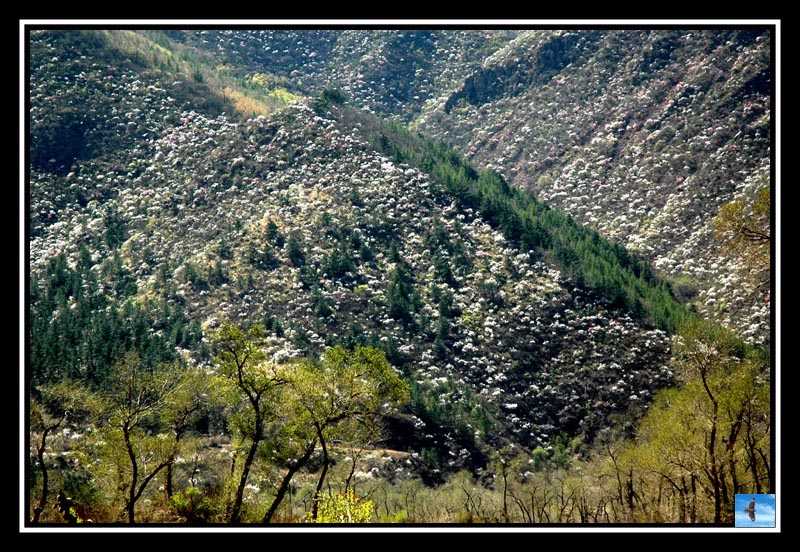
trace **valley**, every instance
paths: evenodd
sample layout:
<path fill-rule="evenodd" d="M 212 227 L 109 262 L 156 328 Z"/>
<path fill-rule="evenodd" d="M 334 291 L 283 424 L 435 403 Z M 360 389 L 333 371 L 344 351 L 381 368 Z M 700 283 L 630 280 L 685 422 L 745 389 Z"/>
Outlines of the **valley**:
<path fill-rule="evenodd" d="M 741 260 L 769 260 L 772 153 L 770 32 L 764 29 L 654 30 L 312 30 L 299 28 L 247 30 L 29 30 L 28 319 L 25 377 L 30 393 L 29 507 L 37 523 L 62 523 L 57 512 L 43 507 L 59 492 L 70 494 L 81 517 L 97 523 L 248 524 L 342 521 L 337 506 L 368 523 L 731 523 L 734 492 L 774 492 L 771 409 L 771 286 L 763 284 L 764 267 Z M 735 241 L 743 219 L 767 239 Z"/>

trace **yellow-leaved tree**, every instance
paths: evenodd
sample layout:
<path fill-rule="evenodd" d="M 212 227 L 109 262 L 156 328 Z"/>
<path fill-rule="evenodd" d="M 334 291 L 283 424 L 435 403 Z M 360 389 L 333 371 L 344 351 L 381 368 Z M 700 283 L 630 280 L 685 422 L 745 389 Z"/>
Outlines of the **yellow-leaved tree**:
<path fill-rule="evenodd" d="M 675 339 L 672 363 L 683 385 L 659 392 L 647 415 L 641 422 L 634 447 L 629 447 L 614 461 L 620 484 L 619 500 L 630 512 L 629 521 L 661 522 L 732 523 L 734 494 L 771 492 L 770 432 L 770 389 L 768 352 L 747 346 L 728 330 L 711 322 L 696 319 L 685 324 Z"/>
<path fill-rule="evenodd" d="M 314 518 L 310 511 L 306 516 L 306 521 L 317 523 L 368 523 L 372 520 L 374 509 L 373 501 L 366 499 L 362 500 L 356 497 L 353 488 L 347 488 L 343 493 L 336 492 L 322 496 L 319 500 L 318 509 Z"/>
<path fill-rule="evenodd" d="M 757 292 L 769 291 L 771 268 L 770 243 L 771 239 L 771 187 L 768 185 L 761 188 L 751 197 L 731 202 L 722 206 L 713 222 L 714 235 L 723 243 L 723 250 L 737 259 L 741 268 L 741 274 L 751 289 Z"/>

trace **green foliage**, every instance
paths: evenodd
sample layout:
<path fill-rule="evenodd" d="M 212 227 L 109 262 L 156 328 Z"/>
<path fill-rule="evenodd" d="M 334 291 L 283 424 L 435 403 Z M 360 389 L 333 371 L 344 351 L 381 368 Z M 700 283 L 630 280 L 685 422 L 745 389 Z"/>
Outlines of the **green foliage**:
<path fill-rule="evenodd" d="M 117 210 L 108 206 L 104 212 L 105 236 L 106 243 L 111 250 L 116 249 L 125 241 L 127 232 L 125 220 L 121 216 Z"/>
<path fill-rule="evenodd" d="M 130 264 L 129 251 L 139 230 L 116 209 L 107 208 L 95 244 L 110 253 L 95 262 L 88 247 L 54 258 L 46 270 L 30 277 L 31 431 L 41 432 L 79 418 L 78 391 L 47 386 L 54 382 L 84 385 L 109 397 L 136 394 L 139 405 L 151 405 L 155 396 L 170 398 L 130 426 L 122 427 L 124 415 L 98 416 L 93 458 L 106 466 L 87 486 L 112 495 L 135 479 L 120 441 L 150 460 L 174 457 L 176 439 L 163 439 L 199 423 L 201 397 L 209 392 L 207 382 L 183 383 L 174 391 L 158 386 L 167 371 L 161 362 L 175 358 L 174 347 L 194 348 L 203 336 L 198 322 L 184 318 L 196 306 L 182 302 L 168 262 L 159 266 L 153 297 L 137 288 L 137 279 L 148 276 L 148 268 Z M 242 483 L 272 481 L 277 471 L 288 480 L 309 461 L 309 476 L 320 475 L 319 443 L 374 443 L 381 416 L 403 402 L 407 393 L 383 370 L 372 371 L 371 365 L 403 365 L 411 358 L 395 336 L 380 342 L 377 330 L 343 321 L 342 344 L 323 356 L 283 366 L 271 366 L 266 357 L 265 331 L 223 330 L 216 336 L 218 388 L 227 394 L 223 418 L 234 437 L 229 472 Z M 674 365 L 685 386 L 660 395 L 637 435 L 639 446 L 620 460 L 619 487 L 630 486 L 629 500 L 653 508 L 656 487 L 659 500 L 710 501 L 725 505 L 724 491 L 770 485 L 768 360 L 726 336 L 701 327 L 695 334 L 685 328 L 676 344 Z M 670 286 L 654 278 L 651 268 L 619 246 L 576 224 L 571 218 L 512 188 L 497 173 L 476 170 L 445 146 L 429 142 L 390 123 L 371 123 L 363 128 L 377 128 L 372 138 L 383 152 L 428 171 L 449 191 L 434 198 L 438 205 L 455 198 L 461 207 L 474 209 L 531 259 L 554 260 L 571 283 L 602 293 L 610 307 L 626 309 L 670 331 L 692 320 L 673 299 Z M 270 219 L 261 240 L 246 252 L 244 260 L 258 268 L 277 268 L 283 246 L 290 264 L 302 270 L 302 283 L 311 293 L 316 318 L 294 332 L 302 349 L 332 311 L 322 274 L 345 282 L 358 263 L 374 262 L 391 244 L 390 259 L 395 268 L 384 299 L 391 315 L 412 330 L 423 328 L 433 340 L 437 359 L 450 361 L 453 342 L 461 330 L 451 292 L 473 266 L 462 241 L 436 218 L 424 238 L 432 260 L 434 284 L 431 291 L 439 316 L 422 309 L 412 271 L 400 254 L 398 231 L 378 220 L 361 234 L 340 229 L 327 212 L 320 218 L 325 237 L 339 241 L 321 260 L 315 248 L 308 267 L 302 240 L 288 234 L 288 243 L 277 223 Z M 34 169 L 65 173 L 75 161 L 102 153 L 105 145 L 118 143 L 112 133 L 100 140 L 85 130 L 108 118 L 112 106 L 93 100 L 85 114 L 71 107 L 47 112 L 32 133 L 31 156 Z M 496 409 L 469 395 L 468 385 L 452 380 L 425 390 L 414 383 L 412 408 L 435 432 L 451 428 L 460 444 L 479 431 L 486 436 L 497 435 Z M 588 497 L 577 474 L 576 444 L 558 436 L 550 448 L 531 451 L 533 476 L 521 468 L 509 474 L 508 492 L 518 493 L 520 514 L 525 522 L 527 504 L 567 496 Z M 180 60 L 162 48 L 171 41 L 150 34 L 132 47 L 140 56 L 117 55 L 113 60 L 176 72 L 179 66 L 190 67 L 188 86 L 200 96 L 219 74 L 184 51 Z M 479 486 L 462 475 L 453 479 L 438 500 L 463 521 L 497 519 L 488 506 L 477 508 L 478 498 L 494 496 L 490 485 Z M 220 285 L 242 266 L 223 234 L 215 263 L 187 263 L 177 273 L 195 293 Z M 755 216 L 762 227 L 770 212 L 768 189 L 751 203 L 741 202 L 720 210 L 723 239 L 748 228 L 747 218 Z M 66 57 L 74 58 L 108 41 L 120 47 L 128 34 L 61 33 Z M 189 522 L 206 522 L 212 514 L 199 487 L 174 494 L 175 512 Z M 438 434 L 420 448 L 423 462 L 433 469 L 445 467 L 449 450 L 432 443 Z M 343 93 L 326 89 L 314 107 L 342 115 Z M 503 280 L 481 284 L 479 292 L 495 306 L 502 303 Z M 250 88 L 275 88 L 284 81 L 259 72 L 248 76 Z M 379 519 L 424 519 L 411 498 L 404 508 Z M 235 275 L 239 289 L 258 287 L 257 273 L 247 266 Z M 103 166 L 121 175 L 129 169 L 134 179 L 142 168 L 114 166 L 115 159 L 103 159 Z M 692 282 L 675 282 L 675 297 L 691 297 Z M 355 186 L 345 200 L 360 208 L 368 203 Z M 273 315 L 263 321 L 271 333 L 280 336 L 284 329 Z M 538 520 L 555 518 L 554 507 L 542 507 Z M 247 519 L 257 519 L 262 502 L 253 501 Z M 365 343 L 377 344 L 385 351 L 358 352 Z M 136 378 L 119 375 L 128 364 L 135 365 Z M 590 482 L 602 492 L 614 477 Z M 249 480 L 246 465 L 251 450 L 256 464 Z M 569 470 L 570 474 L 556 483 L 544 478 Z M 83 193 L 58 190 L 53 195 L 74 198 Z M 152 271 L 156 254 L 142 255 Z M 417 61 L 424 62 L 417 47 L 408 46 Z M 97 269 L 110 286 L 97 284 Z M 761 233 L 758 251 L 770 240 Z M 511 275 L 515 265 L 508 261 L 503 268 Z M 605 494 L 596 501 L 607 512 Z M 702 482 L 702 492 L 691 489 L 693 482 Z M 684 464 L 674 467 L 677 449 Z M 627 503 L 622 490 L 616 507 Z M 99 190 L 90 200 L 106 199 Z M 60 418 L 58 412 L 69 410 L 70 418 Z M 748 259 L 746 250 L 730 250 Z M 465 496 L 464 505 L 452 498 Z"/>
<path fill-rule="evenodd" d="M 272 246 L 268 242 L 260 245 L 251 244 L 248 248 L 246 254 L 247 260 L 252 266 L 262 270 L 272 270 L 276 268 L 280 265 L 280 261 Z"/>
<path fill-rule="evenodd" d="M 384 515 L 379 518 L 378 523 L 384 524 L 388 524 L 393 523 L 393 524 L 406 523 L 409 521 L 409 515 L 407 510 L 400 510 L 390 515 Z"/>
<path fill-rule="evenodd" d="M 291 264 L 296 267 L 302 267 L 305 263 L 305 255 L 300 241 L 293 235 L 289 237 L 287 245 L 287 256 Z"/>
<path fill-rule="evenodd" d="M 257 74 L 249 79 L 243 70 L 233 70 L 231 66 L 222 64 L 198 49 L 189 47 L 174 39 L 169 31 L 155 30 L 134 31 L 128 30 L 107 30 L 94 32 L 98 39 L 104 41 L 109 52 L 124 60 L 130 60 L 139 65 L 179 79 L 181 84 L 176 89 L 180 103 L 188 102 L 203 111 L 216 115 L 222 112 L 243 116 L 262 114 L 283 106 L 297 96 L 286 93 L 281 94 L 266 83 L 264 74 Z"/>
<path fill-rule="evenodd" d="M 196 265 L 190 262 L 186 262 L 184 266 L 183 277 L 184 280 L 191 285 L 193 290 L 198 291 L 209 290 L 209 282 L 205 275 L 196 267 Z"/>
<path fill-rule="evenodd" d="M 36 132 L 32 133 L 30 154 L 32 165 L 37 168 L 51 171 L 57 174 L 66 174 L 75 160 L 89 156 L 90 152 L 85 134 L 86 129 L 90 127 L 91 120 L 87 120 L 83 112 L 75 108 L 63 109 L 46 124 L 37 125 Z"/>
<path fill-rule="evenodd" d="M 108 422 L 99 428 L 98 437 L 88 454 L 101 460 L 90 464 L 96 478 L 115 481 L 119 494 L 115 499 L 122 502 L 127 523 L 135 523 L 135 507 L 149 485 L 157 475 L 171 465 L 181 450 L 181 438 L 188 424 L 188 417 L 195 410 L 194 405 L 199 396 L 193 392 L 186 393 L 191 373 L 177 363 L 150 368 L 144 365 L 135 352 L 130 352 L 114 366 L 108 378 L 108 383 L 101 394 L 102 401 L 98 405 L 97 418 Z M 161 420 L 169 422 L 166 428 Z"/>
<path fill-rule="evenodd" d="M 48 466 L 49 462 L 46 456 L 52 447 L 53 436 L 60 430 L 69 431 L 83 426 L 93 411 L 97 410 L 98 403 L 95 397 L 84 387 L 71 381 L 63 381 L 39 386 L 32 390 L 29 406 L 29 427 L 32 446 L 35 454 L 31 454 L 28 475 L 28 487 L 31 491 L 41 484 L 38 503 L 33 510 L 32 524 L 39 523 L 49 499 L 51 471 Z"/>
<path fill-rule="evenodd" d="M 673 350 L 673 362 L 678 370 L 679 376 L 686 382 L 699 381 L 706 381 L 717 375 L 729 373 L 749 354 L 754 354 L 758 349 L 746 346 L 744 342 L 729 329 L 713 322 L 700 319 L 693 319 L 683 324 L 677 334 Z"/>
<path fill-rule="evenodd" d="M 538 447 L 533 450 L 531 455 L 532 461 L 532 467 L 535 472 L 539 472 L 544 470 L 548 463 L 549 459 L 549 455 L 547 451 Z"/>
<path fill-rule="evenodd" d="M 270 331 L 278 337 L 283 337 L 284 333 L 284 328 L 280 321 L 276 316 L 270 314 L 265 316 L 263 324 L 266 330 Z"/>
<path fill-rule="evenodd" d="M 414 288 L 414 281 L 412 273 L 409 266 L 402 258 L 396 247 L 393 247 L 390 253 L 390 258 L 395 264 L 392 278 L 387 292 L 389 311 L 391 317 L 404 323 L 408 328 L 414 325 L 413 315 L 419 306 L 420 299 Z"/>
<path fill-rule="evenodd" d="M 342 246 L 334 248 L 326 258 L 323 267 L 323 272 L 330 278 L 334 280 L 341 280 L 346 278 L 350 273 L 354 271 L 355 267 L 353 263 L 351 254 L 347 252 Z"/>
<path fill-rule="evenodd" d="M 434 277 L 436 281 L 444 283 L 450 286 L 454 286 L 456 283 L 447 255 L 441 249 L 437 249 L 433 257 Z"/>
<path fill-rule="evenodd" d="M 228 392 L 237 395 L 256 408 L 255 412 L 247 409 L 235 416 L 233 421 L 245 433 L 253 432 L 256 426 L 264 421 L 260 416 L 266 415 L 266 411 L 260 408 L 269 399 L 265 395 L 270 393 L 283 380 L 275 366 L 268 362 L 263 349 L 265 345 L 265 333 L 262 325 L 255 325 L 246 330 L 230 323 L 224 323 L 212 336 L 214 347 L 218 351 L 215 360 L 220 378 L 219 384 Z"/>
<path fill-rule="evenodd" d="M 379 417 L 407 401 L 408 387 L 391 368 L 382 351 L 369 347 L 356 346 L 352 351 L 336 346 L 326 351 L 318 361 L 303 360 L 284 365 L 276 365 L 268 361 L 264 349 L 266 342 L 263 327 L 256 325 L 246 330 L 226 322 L 213 336 L 217 352 L 216 363 L 220 378 L 218 384 L 231 407 L 228 419 L 232 429 L 241 437 L 244 458 L 234 499 L 230 506 L 230 521 L 240 522 L 244 506 L 244 489 L 251 471 L 257 466 L 256 454 L 262 442 L 268 442 L 269 457 L 280 464 L 286 463 L 287 471 L 279 492 L 265 516 L 265 521 L 269 521 L 286 492 L 293 475 L 309 461 L 317 443 L 321 444 L 327 465 L 327 444 L 336 440 L 351 442 L 376 439 Z M 325 476 L 326 467 L 320 475 L 320 486 Z"/>
<path fill-rule="evenodd" d="M 212 338 L 217 354 L 214 360 L 219 374 L 218 385 L 222 394 L 232 407 L 228 417 L 229 424 L 234 433 L 239 435 L 242 451 L 245 455 L 234 497 L 229 505 L 230 523 L 238 523 L 241 519 L 244 492 L 259 446 L 266 437 L 269 423 L 280 415 L 276 408 L 279 388 L 288 381 L 280 366 L 268 361 L 264 351 L 266 335 L 263 326 L 256 324 L 246 330 L 226 321 L 214 334 Z"/>
<path fill-rule="evenodd" d="M 554 467 L 562 469 L 568 469 L 570 465 L 571 455 L 571 447 L 564 436 L 559 435 L 554 439 L 552 447 L 552 453 L 550 461 Z"/>
<path fill-rule="evenodd" d="M 409 386 L 390 366 L 383 351 L 370 346 L 357 346 L 351 350 L 336 346 L 326 351 L 318 362 L 305 361 L 298 364 L 294 373 L 291 386 L 297 394 L 297 399 L 307 413 L 313 418 L 329 424 L 355 416 L 361 417 L 365 420 L 381 412 L 388 406 L 395 408 L 407 402 L 409 397 Z"/>
<path fill-rule="evenodd" d="M 482 419 L 481 426 L 486 437 L 492 436 L 494 425 L 484 406 L 475 403 L 468 388 L 462 383 L 450 379 L 440 383 L 435 388 L 424 388 L 414 381 L 411 382 L 409 410 L 425 422 L 426 426 L 451 433 L 453 438 L 460 446 L 473 452 L 475 462 L 482 462 L 481 454 L 475 445 L 475 431 L 468 421 Z M 425 445 L 420 452 L 427 467 L 434 470 L 444 466 L 449 459 L 450 451 L 446 447 Z"/>
<path fill-rule="evenodd" d="M 40 385 L 32 389 L 31 398 L 32 398 L 30 424 L 32 430 L 37 431 L 50 425 L 54 422 L 63 421 L 73 424 L 85 421 L 99 406 L 95 396 L 81 384 L 68 380 Z"/>
<path fill-rule="evenodd" d="M 161 362 L 168 362 L 175 358 L 174 349 L 166 337 L 173 334 L 175 327 L 188 326 L 183 310 L 170 308 L 166 303 L 167 299 L 133 303 L 126 299 L 127 291 L 118 296 L 100 291 L 96 276 L 91 269 L 90 260 L 80 261 L 74 269 L 69 266 L 66 255 L 60 254 L 51 259 L 42 277 L 31 275 L 29 311 L 30 376 L 33 385 L 66 379 L 79 380 L 94 388 L 104 387 L 110 368 L 129 351 L 135 351 L 146 365 L 153 366 Z M 109 269 L 116 277 L 118 286 L 130 281 L 117 256 L 107 260 Z M 188 334 L 178 343 L 187 346 L 199 340 L 200 335 Z M 163 333 L 153 333 L 152 328 L 160 329 Z"/>
<path fill-rule="evenodd" d="M 191 525 L 196 524 L 205 524 L 209 522 L 213 513 L 213 505 L 210 499 L 202 494 L 200 490 L 195 487 L 188 487 L 186 490 L 175 494 L 170 498 L 171 507 L 182 519 L 186 523 Z"/>
<path fill-rule="evenodd" d="M 61 493 L 71 498 L 75 505 L 79 513 L 84 512 L 82 517 L 89 519 L 103 510 L 103 489 L 99 488 L 95 480 L 91 477 L 89 473 L 83 470 L 72 470 L 61 473 L 62 485 Z"/>
<path fill-rule="evenodd" d="M 282 248 L 285 242 L 285 239 L 281 233 L 277 225 L 274 220 L 270 219 L 267 225 L 266 232 L 266 237 L 269 242 L 278 248 Z"/>
<path fill-rule="evenodd" d="M 326 88 L 314 102 L 313 109 L 318 113 L 323 113 L 335 105 L 345 105 L 347 98 L 342 90 L 331 88 Z"/>
<path fill-rule="evenodd" d="M 331 308 L 318 286 L 314 286 L 311 293 L 311 298 L 314 305 L 314 312 L 320 317 L 324 318 L 333 313 Z"/>
<path fill-rule="evenodd" d="M 230 244 L 224 236 L 223 236 L 217 248 L 217 253 L 221 259 L 228 260 L 233 259 L 233 250 Z"/>

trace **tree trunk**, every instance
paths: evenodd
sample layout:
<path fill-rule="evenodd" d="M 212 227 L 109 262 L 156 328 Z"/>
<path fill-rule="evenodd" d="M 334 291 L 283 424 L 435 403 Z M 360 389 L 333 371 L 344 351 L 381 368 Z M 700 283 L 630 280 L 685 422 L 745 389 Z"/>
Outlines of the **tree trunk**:
<path fill-rule="evenodd" d="M 520 498 L 515 495 L 513 491 L 511 491 L 511 495 L 518 507 L 520 511 L 523 523 L 533 523 L 533 520 L 528 509 L 526 507 L 524 503 Z"/>
<path fill-rule="evenodd" d="M 716 414 L 713 419 L 707 448 L 709 456 L 710 466 L 710 471 L 709 475 L 710 482 L 713 488 L 714 508 L 714 523 L 721 523 L 722 498 L 720 477 L 717 464 L 716 451 Z"/>
<path fill-rule="evenodd" d="M 625 506 L 625 502 L 622 479 L 621 478 L 621 469 L 617 463 L 616 459 L 610 447 L 608 447 L 607 450 L 612 461 L 614 465 L 614 472 L 616 477 L 617 485 L 617 498 L 621 507 L 624 508 Z"/>
<path fill-rule="evenodd" d="M 231 525 L 239 523 L 240 514 L 246 482 L 260 441 L 260 439 L 254 439 L 248 451 L 243 467 L 243 471 L 237 489 L 236 495 L 232 509 L 230 520 Z"/>
<path fill-rule="evenodd" d="M 762 494 L 762 489 L 758 467 L 758 459 L 756 455 L 756 438 L 753 434 L 753 425 L 752 412 L 749 411 L 745 423 L 745 438 L 746 448 L 750 472 L 754 482 L 756 494 Z"/>
<path fill-rule="evenodd" d="M 319 500 L 324 481 L 329 467 L 329 458 L 325 439 L 319 427 L 317 427 L 317 432 L 323 453 L 323 465 L 312 502 L 312 520 L 317 521 Z"/>
<path fill-rule="evenodd" d="M 50 428 L 45 428 L 43 432 L 40 444 L 37 448 L 37 456 L 40 466 L 40 470 L 42 474 L 42 489 L 39 503 L 34 509 L 33 517 L 31 523 L 36 524 L 39 522 L 40 516 L 45 507 L 49 491 L 48 476 L 48 471 L 45 462 L 44 455 L 46 448 L 46 441 Z"/>
<path fill-rule="evenodd" d="M 734 422 L 731 427 L 726 446 L 729 468 L 732 484 L 732 491 L 734 495 L 739 493 L 739 484 L 736 467 L 736 444 L 740 435 L 744 417 L 744 407 L 737 414 Z"/>
<path fill-rule="evenodd" d="M 505 524 L 509 523 L 508 504 L 507 495 L 508 497 L 508 472 L 507 467 L 504 462 L 502 465 L 503 491 L 503 515 Z"/>
<path fill-rule="evenodd" d="M 138 465 L 133 447 L 130 440 L 130 429 L 126 422 L 122 427 L 124 440 L 126 448 L 131 464 L 132 471 L 130 487 L 126 507 L 129 524 L 135 524 L 136 485 L 138 481 Z"/>
<path fill-rule="evenodd" d="M 775 486 L 773 478 L 773 473 L 771 467 L 769 458 L 764 453 L 760 448 L 755 448 L 761 458 L 765 468 L 767 479 L 769 483 L 769 489 L 768 493 L 774 493 Z"/>
<path fill-rule="evenodd" d="M 718 419 L 719 406 L 718 402 L 709 388 L 705 371 L 701 371 L 701 380 L 705 390 L 712 404 L 711 428 L 707 446 L 710 464 L 709 475 L 710 482 L 713 488 L 714 506 L 714 523 L 721 523 L 722 519 L 722 495 L 720 470 L 716 450 L 716 438 Z"/>
<path fill-rule="evenodd" d="M 679 490 L 680 497 L 681 499 L 680 506 L 679 523 L 685 523 L 687 516 L 687 500 L 686 496 L 688 492 L 687 485 L 686 486 L 685 476 L 681 476 L 681 487 Z"/>
<path fill-rule="evenodd" d="M 236 450 L 232 450 L 231 464 L 228 477 L 228 481 L 233 481 L 235 476 L 237 463 L 237 457 L 238 453 Z M 233 506 L 233 502 L 227 501 L 225 518 L 230 519 L 232 512 Z"/>
<path fill-rule="evenodd" d="M 629 522 L 634 522 L 634 508 L 635 510 L 634 497 L 635 495 L 632 474 L 633 474 L 632 468 L 627 475 L 627 480 L 625 483 L 625 503 L 628 509 Z"/>
<path fill-rule="evenodd" d="M 315 449 L 315 444 L 311 444 L 307 449 L 303 456 L 294 464 L 296 465 L 290 467 L 287 473 L 284 477 L 275 497 L 269 509 L 265 515 L 262 523 L 269 524 L 271 520 L 285 496 L 289 488 L 292 479 L 295 473 L 307 463 L 311 457 Z"/>
<path fill-rule="evenodd" d="M 166 473 L 165 478 L 166 478 L 165 485 L 165 490 L 167 499 L 171 499 L 173 495 L 173 473 L 172 464 L 169 464 L 166 469 Z"/>
<path fill-rule="evenodd" d="M 730 498 L 728 490 L 728 484 L 724 464 L 721 463 L 720 468 L 720 478 L 721 500 L 720 510 L 721 512 L 721 522 L 728 521 L 724 518 L 726 513 L 732 513 Z"/>
<path fill-rule="evenodd" d="M 747 448 L 748 460 L 750 466 L 751 476 L 753 479 L 756 494 L 762 494 L 762 489 L 758 469 L 758 460 L 755 453 L 754 443 L 750 441 L 750 437 L 749 434 L 747 438 L 748 444 Z"/>
<path fill-rule="evenodd" d="M 350 489 L 351 483 L 353 479 L 359 457 L 359 453 L 352 452 L 352 464 L 347 477 L 345 481 L 345 487 L 344 489 L 345 493 Z M 353 490 L 355 494 L 355 485 L 353 482 Z"/>

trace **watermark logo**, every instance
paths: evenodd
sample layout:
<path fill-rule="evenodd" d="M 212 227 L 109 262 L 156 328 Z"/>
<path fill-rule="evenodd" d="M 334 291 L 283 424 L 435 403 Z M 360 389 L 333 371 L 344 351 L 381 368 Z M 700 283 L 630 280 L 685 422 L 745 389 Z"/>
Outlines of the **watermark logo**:
<path fill-rule="evenodd" d="M 775 498 L 775 494 L 735 494 L 735 527 L 761 527 L 772 528 L 776 526 Z"/>

